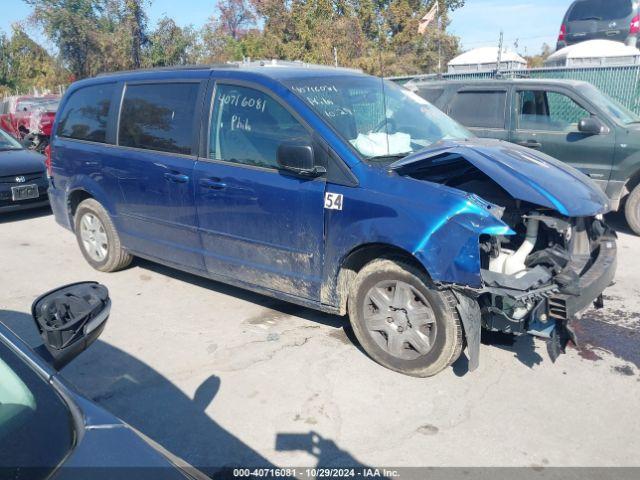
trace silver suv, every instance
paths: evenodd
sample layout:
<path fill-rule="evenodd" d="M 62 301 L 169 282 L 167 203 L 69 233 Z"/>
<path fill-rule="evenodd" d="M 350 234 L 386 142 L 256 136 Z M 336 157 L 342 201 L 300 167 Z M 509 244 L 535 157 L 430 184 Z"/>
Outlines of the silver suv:
<path fill-rule="evenodd" d="M 638 0 L 576 0 L 569 8 L 564 18 L 560 31 L 557 44 L 558 49 L 584 41 L 596 39 L 605 39 L 623 42 L 631 46 L 637 46 L 640 32 L 640 16 Z"/>

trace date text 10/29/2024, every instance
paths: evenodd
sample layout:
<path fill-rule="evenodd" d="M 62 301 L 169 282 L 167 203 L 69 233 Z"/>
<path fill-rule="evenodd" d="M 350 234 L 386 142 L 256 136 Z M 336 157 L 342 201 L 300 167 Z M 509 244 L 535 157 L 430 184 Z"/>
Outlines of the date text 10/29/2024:
<path fill-rule="evenodd" d="M 330 479 L 339 478 L 399 478 L 400 475 L 398 471 L 393 469 L 361 467 L 359 468 L 317 468 L 256 468 L 252 469 L 248 468 L 239 468 L 233 470 L 233 477 L 238 478 L 288 478 L 309 479 L 326 478 Z"/>

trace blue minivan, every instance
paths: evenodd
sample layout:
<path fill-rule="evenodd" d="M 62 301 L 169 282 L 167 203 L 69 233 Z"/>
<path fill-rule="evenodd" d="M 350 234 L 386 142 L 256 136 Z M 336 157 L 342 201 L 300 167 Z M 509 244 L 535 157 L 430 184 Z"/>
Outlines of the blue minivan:
<path fill-rule="evenodd" d="M 270 64 L 177 68 L 111 74 L 74 83 L 61 102 L 49 153 L 50 198 L 57 222 L 75 233 L 83 256 L 96 270 L 111 272 L 127 267 L 134 255 L 311 308 L 348 316 L 359 341 L 370 357 L 390 369 L 414 376 L 432 376 L 455 361 L 466 344 L 471 370 L 477 366 L 481 328 L 548 338 L 554 356 L 574 337 L 572 322 L 587 306 L 601 301 L 601 293 L 613 281 L 616 265 L 616 237 L 601 217 L 610 210 L 608 199 L 588 177 L 544 154 L 499 141 L 479 139 L 420 97 L 387 81 L 347 69 Z"/>

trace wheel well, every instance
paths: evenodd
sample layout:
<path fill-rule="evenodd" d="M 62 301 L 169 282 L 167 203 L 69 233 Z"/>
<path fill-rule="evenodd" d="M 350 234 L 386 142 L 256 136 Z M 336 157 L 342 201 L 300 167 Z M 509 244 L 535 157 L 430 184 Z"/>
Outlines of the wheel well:
<path fill-rule="evenodd" d="M 625 186 L 629 194 L 639 183 L 640 185 L 640 170 L 639 170 L 633 174 L 627 181 Z"/>
<path fill-rule="evenodd" d="M 347 314 L 347 303 L 350 286 L 360 270 L 366 265 L 374 260 L 383 258 L 400 260 L 413 265 L 427 275 L 429 274 L 422 264 L 410 253 L 398 247 L 392 245 L 376 243 L 359 246 L 346 255 L 341 264 L 336 287 L 336 292 L 341 316 Z"/>
<path fill-rule="evenodd" d="M 75 215 L 78 205 L 83 201 L 89 198 L 93 198 L 93 196 L 84 190 L 75 190 L 69 194 L 67 202 L 68 206 L 68 210 L 70 217 L 72 227 L 74 223 L 73 219 Z"/>

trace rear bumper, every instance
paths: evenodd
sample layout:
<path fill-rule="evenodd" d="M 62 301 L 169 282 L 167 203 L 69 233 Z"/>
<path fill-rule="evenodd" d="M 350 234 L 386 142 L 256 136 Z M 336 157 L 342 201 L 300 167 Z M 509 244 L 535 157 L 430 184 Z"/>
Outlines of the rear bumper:
<path fill-rule="evenodd" d="M 597 256 L 587 271 L 580 277 L 579 286 L 580 295 L 557 294 L 549 299 L 549 317 L 558 320 L 567 320 L 576 317 L 584 310 L 591 306 L 594 302 L 603 292 L 608 287 L 613 283 L 617 267 L 617 245 L 615 235 L 610 233 L 603 236 L 599 241 L 598 252 Z"/>

